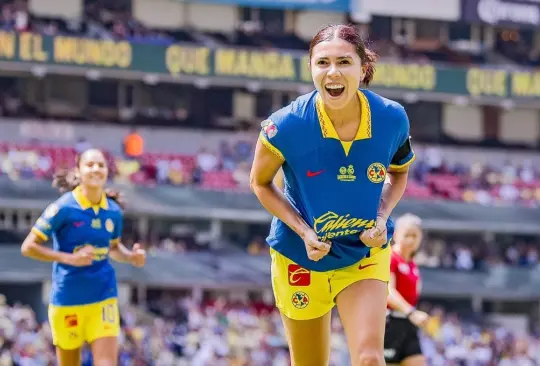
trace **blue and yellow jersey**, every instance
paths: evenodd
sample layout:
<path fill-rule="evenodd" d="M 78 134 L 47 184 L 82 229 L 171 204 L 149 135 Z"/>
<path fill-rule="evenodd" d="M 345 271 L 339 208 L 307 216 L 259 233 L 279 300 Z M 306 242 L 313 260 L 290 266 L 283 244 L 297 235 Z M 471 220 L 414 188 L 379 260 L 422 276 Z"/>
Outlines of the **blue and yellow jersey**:
<path fill-rule="evenodd" d="M 60 306 L 69 306 L 89 304 L 99 302 L 110 298 L 117 297 L 117 288 L 115 272 L 108 258 L 110 245 L 119 243 L 122 231 L 123 217 L 121 209 L 118 204 L 104 195 L 99 205 L 92 205 L 82 193 L 81 188 L 77 188 L 71 192 L 65 194 L 47 208 L 32 228 L 32 232 L 45 241 L 52 239 L 54 250 L 69 253 L 73 253 L 84 246 L 89 245 L 94 246 L 94 259 L 92 265 L 84 267 L 76 267 L 60 263 L 53 262 L 52 285 L 50 304 Z"/>
<path fill-rule="evenodd" d="M 405 170 L 414 161 L 415 156 L 410 144 L 408 119 L 404 108 L 399 104 L 367 90 L 359 90 L 358 95 L 362 105 L 361 121 L 354 141 L 346 142 L 340 140 L 325 110 L 323 102 L 316 91 L 302 96 L 292 103 L 271 115 L 269 119 L 263 122 L 260 140 L 270 150 L 283 161 L 284 183 L 284 194 L 292 205 L 309 225 L 314 229 L 321 241 L 332 240 L 332 251 L 318 262 L 309 260 L 302 239 L 279 219 L 274 218 L 267 241 L 273 249 L 305 268 L 316 271 L 325 271 L 347 267 L 357 262 L 369 254 L 369 248 L 359 240 L 359 233 L 374 226 L 388 167 L 394 170 Z M 393 223 L 389 219 L 388 239 L 393 235 Z"/>

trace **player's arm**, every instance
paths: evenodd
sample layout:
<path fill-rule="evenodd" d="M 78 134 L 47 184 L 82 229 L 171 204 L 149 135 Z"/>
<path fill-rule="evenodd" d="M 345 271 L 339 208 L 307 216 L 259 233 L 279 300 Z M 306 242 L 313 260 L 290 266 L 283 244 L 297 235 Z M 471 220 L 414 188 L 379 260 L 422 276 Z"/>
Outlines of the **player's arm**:
<path fill-rule="evenodd" d="M 132 264 L 136 266 L 140 266 L 144 265 L 146 254 L 144 250 L 140 248 L 140 244 L 136 244 L 133 246 L 133 250 L 128 249 L 121 241 L 121 236 L 123 228 L 123 218 L 120 214 L 115 221 L 115 225 L 110 243 L 109 250 L 109 257 L 113 259 L 114 261 L 122 263 L 127 263 Z"/>
<path fill-rule="evenodd" d="M 250 176 L 250 187 L 261 203 L 266 210 L 281 220 L 301 237 L 304 238 L 304 234 L 311 229 L 293 208 L 283 194 L 281 189 L 275 182 L 276 175 L 284 162 L 283 156 L 280 156 L 265 145 L 270 143 L 268 141 L 263 142 L 264 136 L 261 136 L 257 142 L 253 164 Z"/>
<path fill-rule="evenodd" d="M 122 244 L 121 239 L 123 228 L 123 217 L 120 213 L 114 221 L 114 228 L 110 242 L 109 251 L 109 257 L 118 262 L 123 263 L 131 263 L 133 254 L 132 251 Z"/>
<path fill-rule="evenodd" d="M 395 207 L 401 199 L 405 191 L 407 185 L 408 177 L 408 170 L 402 171 L 397 172 L 389 170 L 387 176 L 387 178 L 384 184 L 381 197 L 381 200 L 378 211 L 378 216 L 388 219 L 392 212 Z"/>
<path fill-rule="evenodd" d="M 37 221 L 25 239 L 21 247 L 21 252 L 23 256 L 36 260 L 47 262 L 57 262 L 65 264 L 72 264 L 75 256 L 73 254 L 64 252 L 56 251 L 44 245 L 55 230 L 61 225 L 63 213 L 54 202 L 48 207 Z"/>
<path fill-rule="evenodd" d="M 57 262 L 65 264 L 72 264 L 73 255 L 69 253 L 62 252 L 56 251 L 44 245 L 45 241 L 40 237 L 33 232 L 30 232 L 24 241 L 21 247 L 21 252 L 23 256 L 36 260 L 47 262 Z"/>
<path fill-rule="evenodd" d="M 388 304 L 392 309 L 400 312 L 404 314 L 410 315 L 415 309 L 411 304 L 409 304 L 397 290 L 396 287 L 396 277 L 394 273 L 390 273 L 389 289 Z"/>
<path fill-rule="evenodd" d="M 274 179 L 274 183 L 282 192 L 284 189 L 284 175 L 283 170 L 284 169 L 280 168 L 277 173 Z"/>
<path fill-rule="evenodd" d="M 387 178 L 384 184 L 382 192 L 381 200 L 378 212 L 378 216 L 388 219 L 396 206 L 402 197 L 406 189 L 408 178 L 409 167 L 415 161 L 415 155 L 413 151 L 409 134 L 409 123 L 408 118 L 404 110 L 401 107 L 398 111 L 399 127 L 402 131 L 399 146 L 395 152 L 391 161 L 387 174 Z"/>
<path fill-rule="evenodd" d="M 121 263 L 131 263 L 133 253 L 132 252 L 132 251 L 125 246 L 118 240 L 117 242 L 111 242 L 111 244 L 109 252 L 109 256 L 114 260 Z"/>

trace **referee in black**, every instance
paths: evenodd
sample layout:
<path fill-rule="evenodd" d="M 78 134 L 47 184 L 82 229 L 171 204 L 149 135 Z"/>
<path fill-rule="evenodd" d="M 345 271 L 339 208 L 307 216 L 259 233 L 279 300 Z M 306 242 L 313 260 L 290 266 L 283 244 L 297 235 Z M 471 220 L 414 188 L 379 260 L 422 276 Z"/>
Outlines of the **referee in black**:
<path fill-rule="evenodd" d="M 416 309 L 421 287 L 420 273 L 413 258 L 419 247 L 422 240 L 421 218 L 411 214 L 406 214 L 396 220 L 396 224 L 392 249 L 391 268 L 391 275 L 389 284 L 388 313 L 385 335 L 384 354 L 387 365 L 414 366 L 426 366 L 426 360 L 422 353 L 418 332 L 418 328 L 422 328 L 428 323 L 429 315 Z"/>

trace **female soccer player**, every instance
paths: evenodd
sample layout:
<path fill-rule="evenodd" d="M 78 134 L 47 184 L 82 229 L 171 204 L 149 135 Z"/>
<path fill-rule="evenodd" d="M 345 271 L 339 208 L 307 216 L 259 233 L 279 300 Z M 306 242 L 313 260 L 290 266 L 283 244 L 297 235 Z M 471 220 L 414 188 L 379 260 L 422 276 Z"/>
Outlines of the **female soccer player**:
<path fill-rule="evenodd" d="M 422 239 L 421 218 L 411 214 L 407 214 L 396 220 L 393 249 L 391 261 L 390 292 L 388 303 L 390 310 L 388 316 L 385 335 L 385 360 L 390 365 L 413 366 L 422 366 L 426 365 L 421 349 L 418 334 L 418 327 L 425 327 L 430 317 L 424 312 L 416 310 L 421 284 L 419 271 L 413 259 L 420 245 Z"/>
<path fill-rule="evenodd" d="M 331 310 L 336 303 L 346 333 L 353 365 L 384 365 L 383 349 L 391 250 L 387 245 L 394 229 L 389 216 L 406 188 L 408 167 L 414 159 L 409 137 L 409 122 L 402 105 L 360 88 L 361 83 L 367 86 L 373 77 L 376 57 L 365 45 L 356 26 L 330 25 L 319 31 L 310 44 L 310 67 L 316 91 L 300 97 L 289 105 L 271 115 L 262 125 L 251 174 L 251 187 L 261 203 L 274 217 L 267 241 L 272 249 L 272 283 L 277 304 L 287 332 L 292 361 L 295 366 L 325 366 L 329 363 Z M 281 167 L 284 175 L 284 192 L 272 181 Z"/>
<path fill-rule="evenodd" d="M 76 366 L 81 364 L 81 348 L 85 342 L 91 344 L 94 366 L 111 366 L 117 364 L 117 337 L 119 333 L 119 315 L 117 301 L 117 284 L 114 270 L 108 259 L 109 256 L 117 261 L 130 263 L 139 268 L 145 264 L 146 256 L 145 251 L 136 243 L 130 252 L 120 241 L 123 221 L 122 204 L 117 193 L 104 190 L 108 174 L 108 168 L 104 155 L 98 150 L 92 149 L 83 152 L 77 160 L 77 165 L 73 172 L 57 174 L 53 184 L 65 194 L 47 208 L 36 223 L 22 245 L 22 254 L 27 257 L 42 261 L 53 262 L 52 286 L 49 310 L 49 319 L 60 366 Z M 41 244 L 52 238 L 53 250 Z"/>

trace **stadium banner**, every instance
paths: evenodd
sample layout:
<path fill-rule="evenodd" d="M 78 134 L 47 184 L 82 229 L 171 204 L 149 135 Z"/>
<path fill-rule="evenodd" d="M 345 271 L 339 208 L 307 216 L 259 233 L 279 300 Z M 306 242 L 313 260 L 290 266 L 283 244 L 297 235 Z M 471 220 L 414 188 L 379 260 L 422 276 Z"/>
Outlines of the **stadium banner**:
<path fill-rule="evenodd" d="M 268 0 L 192 0 L 187 0 L 184 2 L 189 2 L 196 3 L 203 2 L 217 4 L 231 5 L 252 7 L 261 8 L 294 9 L 300 9 L 320 11 L 345 12 L 349 12 L 349 0 L 278 0 L 276 1 Z"/>
<path fill-rule="evenodd" d="M 62 36 L 48 37 L 29 33 L 17 34 L 0 31 L 0 61 L 9 61 L 18 65 L 43 65 L 52 68 L 48 72 L 54 73 L 56 69 L 64 73 L 86 73 L 89 69 L 101 70 L 111 77 L 143 78 L 147 75 L 154 75 L 165 80 L 193 81 L 202 78 L 210 80 L 224 81 L 225 85 L 241 85 L 247 81 L 287 84 L 310 87 L 312 82 L 308 66 L 308 56 L 306 52 L 301 52 L 223 47 L 211 48 L 186 44 L 176 44 L 168 46 L 96 40 Z M 495 67 L 470 67 L 444 66 L 426 63 L 404 63 L 379 61 L 372 86 L 376 90 L 394 92 L 419 92 L 449 96 L 461 96 L 523 99 L 527 101 L 539 100 L 540 94 L 540 71 L 522 69 L 510 70 Z"/>
<path fill-rule="evenodd" d="M 462 20 L 472 23 L 485 23 L 497 26 L 522 27 L 538 28 L 540 25 L 540 1 L 536 0 L 462 0 Z"/>

